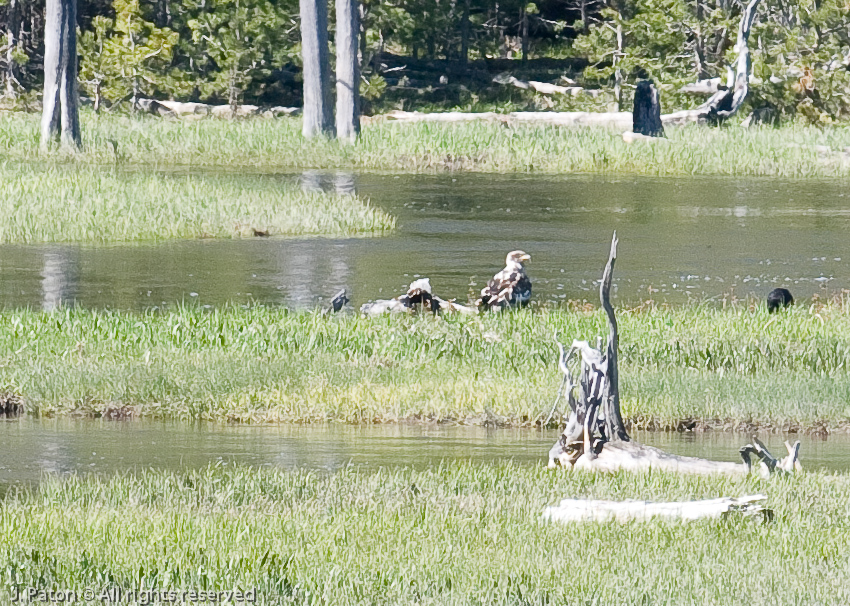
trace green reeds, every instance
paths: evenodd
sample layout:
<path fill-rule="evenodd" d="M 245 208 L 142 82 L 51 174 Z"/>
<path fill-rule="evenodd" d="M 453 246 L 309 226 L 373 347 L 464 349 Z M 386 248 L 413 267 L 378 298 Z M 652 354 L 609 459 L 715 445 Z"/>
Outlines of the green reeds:
<path fill-rule="evenodd" d="M 158 417 L 249 421 L 303 421 L 386 422 L 422 420 L 531 425 L 550 407 L 560 380 L 553 337 L 591 339 L 607 333 L 604 315 L 599 311 L 539 310 L 475 317 L 386 317 L 332 316 L 267 307 L 204 309 L 186 306 L 172 310 L 137 313 L 67 309 L 54 312 L 8 311 L 0 314 L 0 359 L 4 389 L 22 394 L 32 414 L 44 415 L 77 411 L 96 415 L 115 408 L 131 407 L 135 414 Z M 772 317 L 763 309 L 739 308 L 720 310 L 704 306 L 619 311 L 621 396 L 625 416 L 641 426 L 675 427 L 682 419 L 696 419 L 723 426 L 756 424 L 799 428 L 845 428 L 850 417 L 847 401 L 850 393 L 850 316 L 844 303 L 839 302 L 814 308 L 799 307 Z"/>
<path fill-rule="evenodd" d="M 13 586 L 100 592 L 104 589 L 174 591 L 256 589 L 258 604 L 729 604 L 844 604 L 850 596 L 849 476 L 812 473 L 766 481 L 753 477 L 695 477 L 657 473 L 584 474 L 546 471 L 541 465 L 451 463 L 421 471 L 406 469 L 367 471 L 349 468 L 333 474 L 217 465 L 198 471 L 172 472 L 146 470 L 134 475 L 46 478 L 37 489 L 10 492 L 0 506 L 0 589 L 6 601 Z M 544 508 L 566 498 L 642 499 L 663 501 L 736 496 L 764 493 L 775 517 L 768 523 L 736 516 L 692 522 L 579 523 L 555 526 L 539 520 Z"/>
<path fill-rule="evenodd" d="M 3 162 L 0 168 L 0 243 L 81 242 L 123 242 L 186 238 L 222 238 L 291 235 L 345 235 L 377 233 L 394 228 L 394 219 L 355 196 L 305 192 L 293 184 L 269 177 L 236 178 L 232 176 L 172 175 L 147 171 L 141 172 L 91 166 L 77 163 L 67 164 L 57 163 L 34 165 Z"/>
<path fill-rule="evenodd" d="M 185 121 L 146 117 L 97 116 L 89 113 L 83 116 L 84 153 L 74 161 L 97 164 L 126 163 L 165 167 L 174 166 L 253 168 L 263 171 L 305 168 L 343 168 L 410 171 L 459 170 L 494 172 L 569 172 L 665 175 L 774 176 L 800 178 L 850 176 L 850 163 L 844 150 L 850 143 L 850 128 L 843 126 L 807 127 L 791 125 L 779 128 L 714 128 L 694 126 L 667 129 L 667 140 L 654 144 L 626 144 L 617 132 L 601 128 L 568 128 L 545 126 L 506 126 L 496 123 L 443 124 L 378 122 L 366 125 L 356 146 L 344 146 L 323 138 L 307 140 L 300 135 L 300 119 L 257 119 L 237 121 L 210 119 Z M 9 115 L 0 118 L 0 154 L 9 158 L 44 159 L 38 149 L 38 124 L 35 116 Z"/>

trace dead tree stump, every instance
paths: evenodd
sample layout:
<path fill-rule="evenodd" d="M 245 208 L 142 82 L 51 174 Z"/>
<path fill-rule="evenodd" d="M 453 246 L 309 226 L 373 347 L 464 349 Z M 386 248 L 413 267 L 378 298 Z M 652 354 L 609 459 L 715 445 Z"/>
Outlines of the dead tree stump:
<path fill-rule="evenodd" d="M 637 85 L 634 99 L 633 118 L 633 132 L 650 137 L 663 137 L 665 133 L 662 124 L 658 92 L 651 80 L 641 80 Z"/>
<path fill-rule="evenodd" d="M 618 381 L 618 327 L 610 296 L 614 264 L 616 260 L 618 240 L 614 232 L 609 255 L 600 286 L 600 300 L 608 318 L 609 330 L 607 343 L 603 349 L 603 341 L 600 337 L 595 348 L 586 341 L 573 340 L 568 352 L 556 337 L 559 354 L 558 365 L 564 377 L 549 418 L 556 413 L 561 396 L 565 398 L 570 408 L 563 433 L 549 452 L 549 467 L 562 467 L 600 471 L 632 470 L 637 471 L 652 469 L 697 474 L 725 473 L 729 474 L 750 473 L 752 465 L 750 455 L 758 457 L 763 476 L 778 472 L 792 473 L 799 470 L 799 442 L 793 445 L 786 444 L 789 454 L 781 460 L 777 459 L 754 437 L 754 445 L 747 445 L 740 450 L 744 463 L 723 462 L 675 455 L 630 440 L 621 414 Z"/>

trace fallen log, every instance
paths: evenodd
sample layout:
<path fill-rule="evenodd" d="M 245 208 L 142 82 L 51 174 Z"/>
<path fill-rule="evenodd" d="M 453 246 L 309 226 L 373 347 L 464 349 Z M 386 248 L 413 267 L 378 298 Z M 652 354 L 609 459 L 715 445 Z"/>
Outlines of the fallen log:
<path fill-rule="evenodd" d="M 465 123 L 478 121 L 487 122 L 499 122 L 507 124 L 546 124 L 556 126 L 593 126 L 613 128 L 620 130 L 632 128 L 632 112 L 515 112 L 508 114 L 500 114 L 493 112 L 470 113 L 458 112 L 426 113 L 395 110 L 385 114 L 385 119 L 401 122 Z"/>
<path fill-rule="evenodd" d="M 755 456 L 759 461 L 759 468 L 764 476 L 776 473 L 792 473 L 799 470 L 799 442 L 792 446 L 786 443 L 789 455 L 781 460 L 774 457 L 756 437 L 739 451 L 744 463 L 734 463 L 679 456 L 631 441 L 621 415 L 618 382 L 618 327 L 614 310 L 609 298 L 618 242 L 615 231 L 600 287 L 600 300 L 608 318 L 609 334 L 604 351 L 601 337 L 595 349 L 586 341 L 574 340 L 568 350 L 555 338 L 559 351 L 558 366 L 564 376 L 545 426 L 555 414 L 562 396 L 567 402 L 569 411 L 562 434 L 549 453 L 549 467 L 611 472 L 621 470 L 637 471 L 658 470 L 697 474 L 746 474 L 752 470 L 751 456 Z"/>
<path fill-rule="evenodd" d="M 588 499 L 563 499 L 559 505 L 547 507 L 542 516 L 544 520 L 555 522 L 604 522 L 615 520 L 619 522 L 634 521 L 645 521 L 655 519 L 668 519 L 688 521 L 703 519 L 716 519 L 732 513 L 739 513 L 746 516 L 762 515 L 769 520 L 773 513 L 762 505 L 767 496 L 758 494 L 739 497 L 728 497 L 706 500 L 679 502 L 656 502 L 635 500 L 615 501 Z"/>
<path fill-rule="evenodd" d="M 510 85 L 525 90 L 533 90 L 536 92 L 547 95 L 556 94 L 575 96 L 582 92 L 585 88 L 578 86 L 563 86 L 547 83 L 530 80 L 529 81 L 521 80 L 511 75 L 503 74 L 493 77 L 493 82 L 505 85 Z"/>

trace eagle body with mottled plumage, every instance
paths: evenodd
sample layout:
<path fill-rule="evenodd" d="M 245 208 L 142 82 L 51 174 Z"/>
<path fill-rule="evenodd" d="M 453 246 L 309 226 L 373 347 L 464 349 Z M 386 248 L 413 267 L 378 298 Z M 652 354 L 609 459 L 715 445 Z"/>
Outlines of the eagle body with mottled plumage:
<path fill-rule="evenodd" d="M 524 263 L 531 261 L 530 255 L 520 250 L 509 252 L 506 259 L 506 267 L 496 274 L 481 291 L 481 298 L 476 302 L 479 308 L 499 311 L 506 308 L 519 307 L 524 307 L 529 303 L 531 296 L 531 282 L 525 271 Z"/>

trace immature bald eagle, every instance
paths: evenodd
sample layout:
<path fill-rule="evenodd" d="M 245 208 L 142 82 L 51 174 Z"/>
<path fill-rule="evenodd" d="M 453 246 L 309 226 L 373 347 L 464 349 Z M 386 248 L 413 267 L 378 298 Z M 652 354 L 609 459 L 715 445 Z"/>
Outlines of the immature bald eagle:
<path fill-rule="evenodd" d="M 505 268 L 495 275 L 481 292 L 481 297 L 476 304 L 481 308 L 499 311 L 507 307 L 523 307 L 527 305 L 531 297 L 531 282 L 525 272 L 525 268 L 523 264 L 530 261 L 531 256 L 520 250 L 514 250 L 507 255 Z"/>

